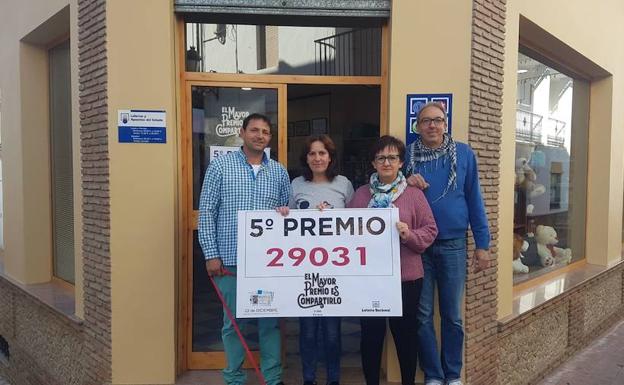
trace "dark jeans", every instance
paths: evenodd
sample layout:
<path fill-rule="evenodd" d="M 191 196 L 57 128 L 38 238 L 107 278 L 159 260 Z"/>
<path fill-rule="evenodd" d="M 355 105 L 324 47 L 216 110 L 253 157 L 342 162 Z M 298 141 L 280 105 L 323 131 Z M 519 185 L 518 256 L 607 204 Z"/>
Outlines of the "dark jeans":
<path fill-rule="evenodd" d="M 310 381 L 314 382 L 316 378 L 316 366 L 318 361 L 317 348 L 318 342 L 319 326 L 323 342 L 326 362 L 327 378 L 328 383 L 334 381 L 339 382 L 340 378 L 341 337 L 341 317 L 299 317 L 300 331 L 299 336 L 301 361 L 304 381 Z"/>
<path fill-rule="evenodd" d="M 418 318 L 420 326 L 418 332 L 419 342 L 420 365 L 425 374 L 426 380 L 433 380 L 448 381 L 460 378 L 463 361 L 462 354 L 464 335 L 461 310 L 461 306 L 466 277 L 466 260 L 467 254 L 465 238 L 444 240 L 436 240 L 433 245 L 428 248 L 422 256 L 424 270 L 425 274 L 420 302 Z M 434 294 L 436 284 L 438 288 L 439 308 L 441 320 L 441 354 L 439 353 L 433 321 L 434 305 Z"/>
<path fill-rule="evenodd" d="M 386 320 L 388 320 L 395 344 L 401 372 L 402 385 L 414 385 L 418 354 L 417 341 L 417 331 L 418 327 L 417 314 L 423 279 L 412 281 L 402 282 L 403 317 L 361 317 L 361 346 L 362 366 L 367 385 L 379 385 L 381 358 L 386 328 Z"/>

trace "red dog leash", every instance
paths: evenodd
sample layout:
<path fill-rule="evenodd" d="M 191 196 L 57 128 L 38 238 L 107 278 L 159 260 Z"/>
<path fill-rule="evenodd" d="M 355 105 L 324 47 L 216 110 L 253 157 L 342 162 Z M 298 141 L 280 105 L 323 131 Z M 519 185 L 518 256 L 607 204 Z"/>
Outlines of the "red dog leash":
<path fill-rule="evenodd" d="M 233 314 L 227 305 L 223 296 L 216 283 L 211 275 L 209 275 L 210 280 L 222 304 L 224 309 L 236 332 L 256 373 L 261 385 L 267 385 L 264 377 L 260 370 L 258 365 L 251 351 L 242 334 Z M 235 276 L 233 273 L 224 268 L 223 269 L 224 275 Z"/>

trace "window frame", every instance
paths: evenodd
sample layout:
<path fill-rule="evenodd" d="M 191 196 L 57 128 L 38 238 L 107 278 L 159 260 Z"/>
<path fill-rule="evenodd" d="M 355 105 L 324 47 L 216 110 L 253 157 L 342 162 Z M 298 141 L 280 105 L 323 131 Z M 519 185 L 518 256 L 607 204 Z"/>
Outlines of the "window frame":
<path fill-rule="evenodd" d="M 573 87 L 581 84 L 579 82 L 587 83 L 588 89 L 591 88 L 591 78 L 583 71 L 575 69 L 559 56 L 557 56 L 555 51 L 549 51 L 543 46 L 534 45 L 531 40 L 523 39 L 521 30 L 518 48 L 518 53 L 528 57 L 571 78 L 573 82 Z M 528 288 L 535 287 L 564 273 L 587 264 L 587 211 L 589 203 L 587 188 L 584 195 L 584 228 L 582 232 L 583 238 L 583 250 L 579 252 L 582 257 L 565 265 L 550 271 L 546 271 L 533 277 L 524 279 L 516 279 L 516 274 L 512 272 L 512 292 L 518 293 Z M 590 112 L 589 93 L 586 103 L 588 118 L 585 127 L 584 153 L 579 156 L 586 156 L 583 167 L 585 182 L 589 177 L 589 158 L 587 154 L 589 146 L 589 118 Z M 574 109 L 576 102 L 572 99 L 571 127 L 574 119 Z M 512 219 L 514 233 L 516 229 L 516 210 L 514 211 Z M 531 226 L 527 223 L 525 232 L 533 232 Z M 572 164 L 573 146 L 570 150 L 570 165 Z M 568 181 L 568 193 L 572 188 L 572 182 Z M 517 138 L 514 142 L 514 159 L 516 159 L 515 146 Z M 548 168 L 548 178 L 551 178 L 552 172 Z M 569 196 L 568 201 L 569 208 L 572 200 Z M 570 168 L 567 173 L 571 174 Z M 514 124 L 514 131 L 517 129 Z M 521 16 L 521 26 L 523 19 Z M 549 193 L 549 188 L 545 193 Z M 564 191 L 560 189 L 560 193 Z"/>

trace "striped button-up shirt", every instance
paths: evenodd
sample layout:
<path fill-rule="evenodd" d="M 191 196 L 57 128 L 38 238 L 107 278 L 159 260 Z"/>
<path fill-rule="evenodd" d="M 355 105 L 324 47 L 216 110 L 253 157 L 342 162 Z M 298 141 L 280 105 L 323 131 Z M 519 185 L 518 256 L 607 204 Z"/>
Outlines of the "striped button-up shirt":
<path fill-rule="evenodd" d="M 264 153 L 259 172 L 255 176 L 252 166 L 248 163 L 245 153 L 241 150 L 213 159 L 207 170 L 204 179 L 200 199 L 198 233 L 200 245 L 206 259 L 221 258 L 223 266 L 235 266 L 237 262 L 237 211 L 242 210 L 265 210 L 287 205 L 291 189 L 288 173 L 281 164 L 269 158 Z"/>

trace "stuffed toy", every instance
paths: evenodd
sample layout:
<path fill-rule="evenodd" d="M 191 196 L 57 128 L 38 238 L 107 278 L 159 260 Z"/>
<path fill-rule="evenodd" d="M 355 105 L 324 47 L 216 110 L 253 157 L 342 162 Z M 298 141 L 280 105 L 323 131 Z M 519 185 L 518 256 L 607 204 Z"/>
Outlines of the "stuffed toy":
<path fill-rule="evenodd" d="M 526 192 L 527 197 L 534 198 L 545 193 L 546 190 L 544 185 L 535 183 L 537 176 L 535 172 L 531 167 L 528 160 L 525 158 L 519 158 L 516 160 L 515 175 L 515 185 Z"/>
<path fill-rule="evenodd" d="M 529 244 L 523 237 L 518 234 L 514 233 L 513 236 L 513 273 L 528 273 L 530 268 L 523 263 L 524 255 L 523 257 L 522 253 L 529 249 Z"/>
<path fill-rule="evenodd" d="M 525 240 L 530 244 L 524 255 L 524 264 L 531 266 L 550 266 L 556 263 L 568 263 L 571 261 L 572 253 L 570 248 L 565 249 L 553 246 L 558 243 L 557 234 L 554 228 L 549 226 L 538 225 L 534 234 L 529 233 Z"/>

